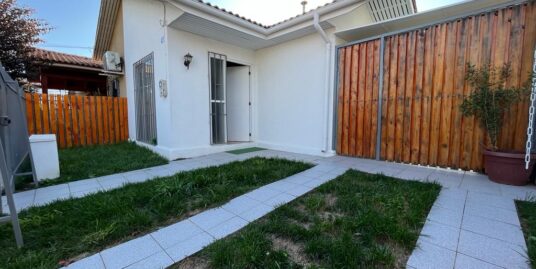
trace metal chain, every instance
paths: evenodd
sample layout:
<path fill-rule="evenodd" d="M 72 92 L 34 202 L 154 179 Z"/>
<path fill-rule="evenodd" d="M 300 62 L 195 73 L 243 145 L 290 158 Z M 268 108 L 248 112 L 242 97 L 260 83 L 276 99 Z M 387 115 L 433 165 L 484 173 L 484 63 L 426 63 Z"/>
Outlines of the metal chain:
<path fill-rule="evenodd" d="M 536 102 L 535 104 L 536 98 L 536 49 L 534 55 L 534 60 L 532 78 L 530 99 L 531 103 L 529 110 L 529 118 L 527 130 L 526 155 L 525 153 L 525 167 L 528 171 L 531 159 L 532 139 L 533 131 L 534 113 L 536 109 Z"/>

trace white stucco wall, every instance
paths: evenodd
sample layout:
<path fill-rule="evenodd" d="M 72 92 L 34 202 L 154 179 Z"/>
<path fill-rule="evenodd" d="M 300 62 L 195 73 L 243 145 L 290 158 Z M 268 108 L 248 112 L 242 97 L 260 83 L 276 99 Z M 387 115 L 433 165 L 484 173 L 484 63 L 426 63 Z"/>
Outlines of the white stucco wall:
<path fill-rule="evenodd" d="M 154 52 L 158 145 L 151 148 L 169 159 L 195 156 L 240 147 L 256 145 L 276 149 L 318 155 L 330 154 L 333 112 L 333 48 L 330 57 L 330 64 L 326 64 L 326 44 L 318 33 L 313 34 L 274 46 L 254 51 L 186 32 L 167 26 L 161 26 L 163 22 L 170 23 L 182 13 L 181 9 L 168 5 L 166 12 L 168 18 L 164 19 L 164 8 L 162 2 L 139 0 L 123 1 L 122 9 L 125 52 L 125 72 L 129 110 L 129 130 L 131 138 L 135 139 L 134 81 L 133 64 L 149 53 Z M 210 145 L 210 138 L 208 52 L 224 54 L 231 61 L 251 66 L 252 134 L 253 144 L 241 145 Z M 368 22 L 370 18 L 361 17 L 357 20 L 350 15 L 331 22 L 342 27 Z M 159 96 L 158 82 L 160 79 L 167 80 L 168 94 L 167 98 Z M 183 64 L 183 56 L 188 53 L 194 57 L 189 70 Z M 327 31 L 330 39 L 335 43 L 334 28 Z M 361 14 L 363 10 L 354 10 L 351 14 Z M 326 85 L 331 88 L 326 100 Z M 324 152 L 328 140 L 328 151 Z M 326 79 L 326 71 L 331 76 Z"/>
<path fill-rule="evenodd" d="M 325 43 L 318 34 L 314 34 L 275 46 L 263 49 L 257 51 L 258 75 L 258 116 L 257 120 L 258 136 L 257 142 L 273 147 L 311 154 L 322 154 L 323 144 L 322 136 L 325 131 L 323 123 L 325 97 L 325 73 L 327 67 L 325 63 Z"/>
<path fill-rule="evenodd" d="M 172 149 L 172 154 L 175 158 L 193 156 L 217 151 L 226 148 L 218 145 L 210 146 L 210 138 L 209 95 L 209 65 L 208 53 L 212 52 L 227 55 L 227 60 L 251 66 L 251 91 L 253 96 L 256 91 L 256 70 L 255 55 L 254 51 L 227 44 L 175 29 L 169 28 L 168 32 L 169 50 L 169 85 L 172 123 L 173 139 L 168 146 Z M 188 52 L 194 57 L 189 69 L 183 65 L 183 58 Z"/>

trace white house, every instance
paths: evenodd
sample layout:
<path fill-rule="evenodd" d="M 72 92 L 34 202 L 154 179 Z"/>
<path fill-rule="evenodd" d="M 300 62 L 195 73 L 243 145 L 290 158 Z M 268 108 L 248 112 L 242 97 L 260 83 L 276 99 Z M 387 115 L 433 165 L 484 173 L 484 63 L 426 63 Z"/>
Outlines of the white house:
<path fill-rule="evenodd" d="M 144 144 L 169 159 L 188 157 L 232 149 L 254 146 L 318 155 L 333 155 L 334 81 L 335 46 L 350 41 L 337 37 L 335 33 L 414 13 L 416 9 L 414 0 L 338 0 L 276 24 L 266 26 L 198 0 L 102 0 L 97 30 L 94 57 L 100 60 L 106 51 L 116 51 L 123 59 L 123 71 L 115 77 L 119 83 L 120 93 L 128 98 L 129 131 L 131 139 Z M 186 55 L 193 57 L 187 67 L 184 59 Z"/>

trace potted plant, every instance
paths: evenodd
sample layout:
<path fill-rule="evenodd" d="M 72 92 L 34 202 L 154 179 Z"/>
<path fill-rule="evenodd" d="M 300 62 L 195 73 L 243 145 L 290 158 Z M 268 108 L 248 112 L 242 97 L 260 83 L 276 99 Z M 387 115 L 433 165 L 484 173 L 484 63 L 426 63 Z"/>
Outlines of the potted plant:
<path fill-rule="evenodd" d="M 486 173 L 491 180 L 500 183 L 512 185 L 523 185 L 528 184 L 533 163 L 532 162 L 528 170 L 525 169 L 525 153 L 508 149 L 500 149 L 498 146 L 498 137 L 503 124 L 504 113 L 513 105 L 521 101 L 528 93 L 528 83 L 521 87 L 507 87 L 506 82 L 511 74 L 511 69 L 509 65 L 505 65 L 499 68 L 486 66 L 477 69 L 474 65 L 468 64 L 465 79 L 473 89 L 470 95 L 465 97 L 460 107 L 461 111 L 464 116 L 475 116 L 479 121 L 482 127 L 486 130 L 488 141 L 484 146 L 483 152 L 484 158 L 484 168 Z"/>

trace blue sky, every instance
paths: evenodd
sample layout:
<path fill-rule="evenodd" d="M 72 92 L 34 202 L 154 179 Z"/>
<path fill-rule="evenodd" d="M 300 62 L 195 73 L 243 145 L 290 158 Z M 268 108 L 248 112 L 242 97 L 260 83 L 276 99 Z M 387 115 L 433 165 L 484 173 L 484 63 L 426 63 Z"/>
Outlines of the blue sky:
<path fill-rule="evenodd" d="M 25 6 L 35 9 L 34 17 L 45 20 L 53 29 L 47 34 L 43 36 L 44 42 L 38 46 L 43 48 L 91 57 L 94 43 L 95 34 L 100 2 L 100 0 L 19 0 L 19 4 Z M 271 24 L 293 16 L 301 12 L 300 0 L 209 0 L 209 2 L 265 24 Z M 417 0 L 418 11 L 422 11 L 462 1 L 463 0 Z M 333 0 L 308 0 L 307 8 L 313 8 Z M 251 1 L 256 1 L 256 5 L 251 5 Z"/>

